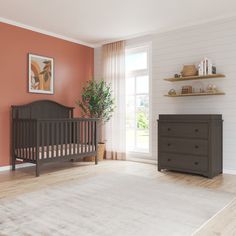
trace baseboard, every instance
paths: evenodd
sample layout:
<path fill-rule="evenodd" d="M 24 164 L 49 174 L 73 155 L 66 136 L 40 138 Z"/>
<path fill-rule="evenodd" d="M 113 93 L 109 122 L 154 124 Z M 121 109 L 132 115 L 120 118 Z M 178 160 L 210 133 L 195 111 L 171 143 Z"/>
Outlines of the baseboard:
<path fill-rule="evenodd" d="M 236 170 L 227 169 L 223 169 L 223 173 L 226 174 L 236 175 Z"/>
<path fill-rule="evenodd" d="M 140 158 L 130 157 L 126 159 L 128 160 L 127 161 L 139 162 L 147 164 L 155 164 L 156 166 L 157 162 L 157 161 L 152 159 Z"/>
<path fill-rule="evenodd" d="M 129 158 L 128 161 L 140 162 L 145 163 L 153 164 L 157 164 L 156 160 L 145 159 L 137 158 Z M 35 166 L 34 164 L 30 163 L 21 163 L 23 164 L 18 164 L 16 165 L 16 169 L 18 169 L 28 167 Z M 223 169 L 223 173 L 226 174 L 236 175 L 236 170 L 227 169 Z M 7 171 L 11 170 L 11 166 L 9 165 L 7 166 L 0 167 L 0 172 L 5 171 Z"/>
<path fill-rule="evenodd" d="M 30 163 L 24 163 L 20 164 L 16 164 L 16 169 L 18 169 L 28 167 L 34 166 L 34 164 Z M 9 165 L 7 166 L 0 167 L 0 172 L 4 171 L 8 171 L 12 169 L 13 168 Z"/>

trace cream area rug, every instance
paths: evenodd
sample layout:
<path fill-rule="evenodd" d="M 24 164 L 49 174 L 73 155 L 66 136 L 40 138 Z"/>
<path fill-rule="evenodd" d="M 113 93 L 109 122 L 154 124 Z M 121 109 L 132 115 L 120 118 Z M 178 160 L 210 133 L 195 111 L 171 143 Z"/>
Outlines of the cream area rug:
<path fill-rule="evenodd" d="M 165 182 L 162 178 L 151 179 L 124 173 L 103 173 L 95 176 L 80 180 L 75 180 L 52 187 L 18 196 L 14 198 L 0 200 L 0 235 L 15 236 L 21 235 L 28 236 L 34 235 L 47 236 L 59 236 L 63 235 L 67 236 L 137 236 L 190 235 L 215 214 L 225 206 L 233 199 L 233 195 L 227 193 L 208 190 L 200 187 L 186 186 L 182 184 Z"/>

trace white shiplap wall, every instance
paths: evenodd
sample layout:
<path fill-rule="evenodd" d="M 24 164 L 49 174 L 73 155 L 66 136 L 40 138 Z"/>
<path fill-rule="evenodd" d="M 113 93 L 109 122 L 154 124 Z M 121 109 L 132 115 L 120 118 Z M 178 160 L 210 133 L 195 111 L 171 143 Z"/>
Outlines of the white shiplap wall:
<path fill-rule="evenodd" d="M 184 28 L 173 31 L 127 40 L 127 46 L 134 46 L 148 42 L 152 42 L 152 65 L 151 69 L 152 85 L 152 155 L 151 159 L 156 159 L 157 154 L 157 141 L 156 122 L 159 114 L 222 114 L 224 121 L 224 169 L 232 170 L 236 170 L 236 18 L 230 18 L 228 19 L 212 22 L 201 25 Z M 188 84 L 198 86 L 197 82 L 190 81 L 188 82 L 170 83 L 163 80 L 166 77 L 171 77 L 176 73 L 180 72 L 184 64 L 198 63 L 205 56 L 211 58 L 217 67 L 217 72 L 226 74 L 226 78 L 221 79 L 207 80 L 203 82 L 205 87 L 210 83 L 216 84 L 216 86 L 226 92 L 225 96 L 188 97 L 176 98 L 171 98 L 162 96 L 167 93 L 170 88 L 179 88 L 183 85 Z M 95 78 L 101 78 L 101 48 L 95 48 Z"/>

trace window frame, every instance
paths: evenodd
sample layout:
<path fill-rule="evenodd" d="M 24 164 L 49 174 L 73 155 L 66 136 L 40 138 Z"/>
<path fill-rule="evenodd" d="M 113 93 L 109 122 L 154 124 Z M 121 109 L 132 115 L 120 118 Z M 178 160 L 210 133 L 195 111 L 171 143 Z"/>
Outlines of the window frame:
<path fill-rule="evenodd" d="M 134 77 L 135 79 L 135 93 L 133 94 L 135 102 L 135 121 L 137 121 L 136 112 L 137 114 L 136 97 L 138 95 L 148 95 L 149 107 L 148 117 L 149 123 L 149 130 L 148 128 L 149 134 L 149 145 L 148 150 L 140 149 L 131 150 L 127 150 L 127 154 L 138 156 L 140 155 L 150 157 L 152 154 L 152 109 L 151 104 L 152 106 L 151 95 L 152 92 L 151 87 L 152 89 L 151 83 L 152 79 L 151 78 L 151 43 L 144 43 L 146 44 L 131 46 L 126 46 L 126 50 L 125 52 L 126 56 L 129 54 L 137 53 L 142 52 L 147 52 L 147 68 L 145 69 L 135 70 L 127 72 L 126 73 L 126 78 L 130 77 Z M 136 93 L 136 77 L 140 77 L 138 76 L 148 76 L 149 82 L 149 89 L 148 93 Z M 137 130 L 141 130 L 136 127 L 135 130 L 135 148 L 136 146 L 137 135 L 136 134 Z"/>

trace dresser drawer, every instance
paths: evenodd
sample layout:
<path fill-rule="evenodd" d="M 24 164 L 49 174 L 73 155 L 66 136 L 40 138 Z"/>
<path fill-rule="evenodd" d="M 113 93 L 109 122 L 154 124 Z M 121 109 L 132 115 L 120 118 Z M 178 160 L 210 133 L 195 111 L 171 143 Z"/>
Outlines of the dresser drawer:
<path fill-rule="evenodd" d="M 183 139 L 171 138 L 167 138 L 161 137 L 159 140 L 159 146 L 160 152 L 168 152 L 179 153 L 197 155 L 202 155 L 207 156 L 208 154 L 208 142 L 207 140 L 193 139 Z"/>
<path fill-rule="evenodd" d="M 179 122 L 173 123 L 169 122 L 159 122 L 159 133 L 161 136 L 176 137 L 186 137 L 197 138 L 208 138 L 208 124 L 206 123 L 183 123 Z"/>
<path fill-rule="evenodd" d="M 158 159 L 158 165 L 159 165 L 163 168 L 172 169 L 170 168 L 176 169 L 189 171 L 189 170 L 202 172 L 206 172 L 208 169 L 208 160 L 206 157 L 192 156 L 187 156 L 178 154 L 164 153 L 160 153 Z"/>

